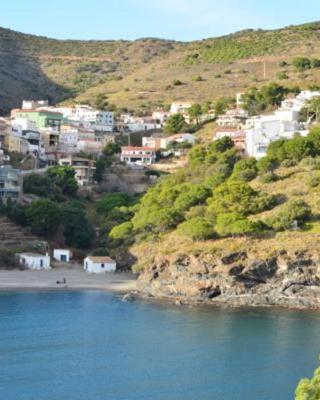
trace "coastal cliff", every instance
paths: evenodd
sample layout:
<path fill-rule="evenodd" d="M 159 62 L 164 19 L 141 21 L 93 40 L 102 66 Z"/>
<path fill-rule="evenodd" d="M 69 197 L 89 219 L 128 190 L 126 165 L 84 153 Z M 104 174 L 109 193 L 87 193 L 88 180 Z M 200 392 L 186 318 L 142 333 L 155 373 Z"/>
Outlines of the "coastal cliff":
<path fill-rule="evenodd" d="M 199 255 L 164 257 L 156 258 L 152 264 L 141 274 L 139 280 L 140 294 L 147 297 L 153 297 L 159 299 L 169 299 L 179 304 L 203 304 L 222 305 L 235 307 L 246 306 L 281 306 L 290 308 L 313 309 L 320 309 L 320 253 L 309 253 L 305 251 L 298 251 L 290 253 L 284 250 L 280 250 L 270 257 L 263 259 L 254 259 L 246 252 L 234 252 L 222 257 L 203 253 Z"/>

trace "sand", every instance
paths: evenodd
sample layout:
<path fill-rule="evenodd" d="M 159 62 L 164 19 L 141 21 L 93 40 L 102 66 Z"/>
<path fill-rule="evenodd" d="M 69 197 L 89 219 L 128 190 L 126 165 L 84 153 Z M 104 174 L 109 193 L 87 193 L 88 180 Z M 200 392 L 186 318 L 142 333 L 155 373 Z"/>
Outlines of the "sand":
<path fill-rule="evenodd" d="M 79 268 L 67 269 L 66 267 L 57 269 L 36 271 L 30 270 L 20 271 L 16 270 L 10 271 L 0 270 L 0 291 L 15 290 L 64 290 L 68 289 L 77 290 L 104 290 L 122 293 L 132 291 L 136 289 L 136 278 L 133 274 L 127 273 L 118 273 L 90 274 L 85 272 Z M 62 281 L 66 277 L 66 284 L 57 284 L 57 281 Z"/>

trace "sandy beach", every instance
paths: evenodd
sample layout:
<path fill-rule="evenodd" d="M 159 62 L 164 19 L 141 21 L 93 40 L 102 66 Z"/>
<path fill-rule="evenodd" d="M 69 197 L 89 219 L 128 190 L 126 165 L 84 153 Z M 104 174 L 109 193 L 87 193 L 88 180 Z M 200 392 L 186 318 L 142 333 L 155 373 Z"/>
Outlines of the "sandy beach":
<path fill-rule="evenodd" d="M 10 271 L 4 270 L 0 270 L 0 291 L 17 290 L 63 290 L 67 289 L 78 290 L 105 290 L 123 293 L 136 290 L 136 279 L 134 275 L 129 273 L 123 273 L 89 274 L 80 269 L 75 268 L 71 269 L 58 268 L 58 269 L 36 271 L 30 270 L 20 271 L 16 270 Z M 57 281 L 62 282 L 65 277 L 67 284 L 58 284 Z"/>

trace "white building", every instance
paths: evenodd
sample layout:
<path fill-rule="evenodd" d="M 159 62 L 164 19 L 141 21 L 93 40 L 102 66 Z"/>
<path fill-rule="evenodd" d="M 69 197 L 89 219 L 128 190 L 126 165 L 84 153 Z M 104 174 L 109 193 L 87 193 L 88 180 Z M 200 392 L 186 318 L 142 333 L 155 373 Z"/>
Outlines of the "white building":
<path fill-rule="evenodd" d="M 221 115 L 218 117 L 216 122 L 218 126 L 223 127 L 237 127 L 246 122 L 247 117 L 248 119 L 248 114 L 245 110 L 241 109 L 231 109 L 233 110 L 228 110 L 225 114 Z"/>
<path fill-rule="evenodd" d="M 48 255 L 44 255 L 33 253 L 20 253 L 22 254 L 18 254 L 19 259 L 19 263 L 23 266 L 29 269 L 40 270 L 46 270 L 51 269 L 50 264 L 50 256 Z"/>
<path fill-rule="evenodd" d="M 187 143 L 192 145 L 195 143 L 196 139 L 195 135 L 188 133 L 180 133 L 178 134 L 177 134 L 167 137 L 161 139 L 160 147 L 163 149 L 167 149 L 170 144 L 173 143 Z"/>
<path fill-rule="evenodd" d="M 187 114 L 192 105 L 192 103 L 188 102 L 175 102 L 171 104 L 170 113 L 173 114 Z"/>
<path fill-rule="evenodd" d="M 66 262 L 66 263 L 70 262 L 72 255 L 71 251 L 67 249 L 54 249 L 53 254 L 53 258 L 58 261 L 61 262 Z"/>
<path fill-rule="evenodd" d="M 48 107 L 49 105 L 49 101 L 47 100 L 37 100 L 39 101 L 31 100 L 23 100 L 22 105 L 22 109 L 25 110 L 31 110 L 36 109 L 40 107 Z"/>
<path fill-rule="evenodd" d="M 116 262 L 108 256 L 100 257 L 89 256 L 84 259 L 84 270 L 89 273 L 96 273 L 115 272 L 116 270 Z"/>
<path fill-rule="evenodd" d="M 130 165 L 131 164 L 144 165 L 142 164 L 149 165 L 150 165 L 156 161 L 156 151 L 154 148 L 144 147 L 126 146 L 121 148 L 121 162 L 124 162 Z"/>
<path fill-rule="evenodd" d="M 292 139 L 296 133 L 306 137 L 308 131 L 304 129 L 304 126 L 298 122 L 298 117 L 299 113 L 295 111 L 286 111 L 280 110 L 270 115 L 263 115 L 249 119 L 248 119 L 245 131 L 246 137 L 246 153 L 250 156 L 254 157 L 258 159 L 266 156 L 268 147 L 271 142 L 284 138 L 285 139 Z"/>

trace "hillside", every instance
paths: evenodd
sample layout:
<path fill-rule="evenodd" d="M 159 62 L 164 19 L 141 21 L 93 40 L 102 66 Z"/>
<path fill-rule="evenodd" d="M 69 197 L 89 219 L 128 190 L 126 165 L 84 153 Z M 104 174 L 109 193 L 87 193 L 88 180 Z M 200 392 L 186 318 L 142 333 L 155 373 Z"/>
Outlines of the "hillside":
<path fill-rule="evenodd" d="M 320 68 L 309 70 L 303 73 L 295 71 L 291 64 L 292 58 L 297 56 L 320 57 L 320 22 L 272 31 L 260 30 L 247 30 L 223 37 L 185 43 L 149 38 L 133 41 L 82 41 L 66 40 L 62 41 L 24 34 L 5 29 L 0 29 L 0 83 L 2 89 L 0 93 L 0 109 L 3 113 L 20 104 L 22 98 L 33 97 L 48 97 L 53 103 L 71 99 L 93 102 L 99 93 L 106 94 L 110 103 L 117 106 L 142 111 L 177 100 L 190 100 L 200 101 L 211 100 L 224 95 L 230 95 L 251 86 L 279 80 L 286 83 L 303 85 L 320 84 Z M 180 80 L 183 84 L 175 85 L 174 80 Z M 264 62 L 266 66 L 266 76 L 264 79 Z"/>
<path fill-rule="evenodd" d="M 109 234 L 108 247 L 121 251 L 126 247 L 134 262 L 133 269 L 140 273 L 141 290 L 143 294 L 159 298 L 170 298 L 189 303 L 205 303 L 220 302 L 232 305 L 282 305 L 294 307 L 319 308 L 320 280 L 319 264 L 320 206 L 319 200 L 320 178 L 320 127 L 314 127 L 308 136 L 273 142 L 269 147 L 267 156 L 258 161 L 252 158 L 240 158 L 229 139 L 224 138 L 209 144 L 196 145 L 189 151 L 189 162 L 186 167 L 169 176 L 164 177 L 142 197 L 129 220 L 113 228 Z"/>

